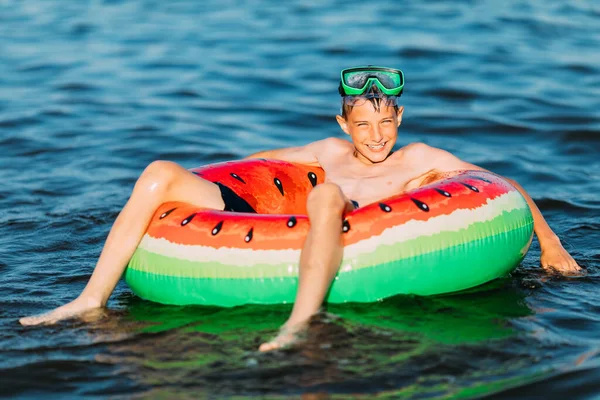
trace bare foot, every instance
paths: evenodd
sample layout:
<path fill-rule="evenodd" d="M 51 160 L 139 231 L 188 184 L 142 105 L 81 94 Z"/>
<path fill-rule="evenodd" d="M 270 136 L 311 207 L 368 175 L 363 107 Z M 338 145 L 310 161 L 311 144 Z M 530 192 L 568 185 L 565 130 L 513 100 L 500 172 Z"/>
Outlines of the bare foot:
<path fill-rule="evenodd" d="M 289 323 L 284 324 L 275 338 L 268 342 L 263 343 L 259 348 L 259 352 L 265 352 L 293 347 L 303 340 L 308 326 L 308 322 L 303 322 L 295 324 L 291 324 Z"/>
<path fill-rule="evenodd" d="M 87 311 L 99 308 L 103 305 L 99 302 L 82 298 L 77 298 L 71 302 L 46 313 L 28 317 L 21 318 L 19 321 L 22 325 L 27 326 L 43 324 L 53 324 L 59 321 L 81 315 Z"/>

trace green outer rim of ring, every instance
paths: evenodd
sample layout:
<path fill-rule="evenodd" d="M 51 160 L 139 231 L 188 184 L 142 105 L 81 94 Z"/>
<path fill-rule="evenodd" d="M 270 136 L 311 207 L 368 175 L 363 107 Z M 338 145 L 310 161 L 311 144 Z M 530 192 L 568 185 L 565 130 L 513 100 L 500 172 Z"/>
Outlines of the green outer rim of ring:
<path fill-rule="evenodd" d="M 339 273 L 332 285 L 328 297 L 328 302 L 370 302 L 398 294 L 433 295 L 454 292 L 474 287 L 506 275 L 515 268 L 522 259 L 531 241 L 533 230 L 533 221 L 529 208 L 520 208 L 500 215 L 492 220 L 472 224 L 469 228 L 453 232 L 443 232 L 439 234 L 452 234 L 456 239 L 450 242 L 431 237 L 429 246 L 424 245 L 425 238 L 417 238 L 424 242 L 418 246 L 419 254 L 412 254 L 408 257 L 398 257 L 399 251 L 381 247 L 370 255 L 376 259 L 368 268 L 357 268 Z M 161 303 L 182 305 L 187 304 L 233 306 L 250 303 L 261 304 L 273 304 L 290 303 L 294 301 L 297 284 L 297 275 L 268 276 L 260 266 L 242 267 L 254 273 L 253 277 L 241 278 L 224 278 L 186 277 L 160 274 L 156 272 L 188 263 L 195 264 L 197 269 L 207 263 L 187 261 L 163 256 L 138 249 L 133 256 L 125 273 L 125 279 L 135 294 L 145 299 Z M 275 270 L 287 270 L 287 266 L 275 266 Z M 219 268 L 229 268 L 223 265 Z"/>

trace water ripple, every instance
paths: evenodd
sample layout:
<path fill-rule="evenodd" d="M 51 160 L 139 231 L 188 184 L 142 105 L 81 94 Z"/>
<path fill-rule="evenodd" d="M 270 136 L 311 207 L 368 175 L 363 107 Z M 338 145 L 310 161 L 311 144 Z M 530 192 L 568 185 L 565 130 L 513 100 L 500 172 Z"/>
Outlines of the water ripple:
<path fill-rule="evenodd" d="M 205 1 L 106 0 L 93 2 L 28 1 L 0 0 L 0 148 L 0 272 L 0 384 L 5 395 L 38 397 L 43 390 L 65 396 L 122 395 L 221 397 L 281 396 L 323 393 L 369 399 L 376 395 L 400 398 L 538 395 L 584 398 L 599 392 L 598 323 L 600 168 L 600 69 L 595 55 L 600 46 L 599 7 L 585 1 L 411 2 L 399 6 L 395 2 Z M 335 306 L 312 322 L 307 345 L 299 350 L 263 356 L 254 352 L 259 343 L 273 334 L 289 313 L 289 307 L 239 307 L 232 309 L 163 306 L 136 299 L 122 282 L 101 315 L 89 315 L 86 323 L 71 321 L 52 327 L 25 329 L 16 324 L 19 317 L 55 307 L 74 298 L 82 290 L 100 252 L 104 238 L 144 167 L 154 159 L 171 159 L 187 167 L 239 158 L 255 151 L 302 144 L 329 136 L 344 137 L 334 118 L 340 107 L 337 89 L 340 68 L 361 63 L 402 67 L 406 75 L 405 111 L 398 144 L 420 141 L 452 151 L 462 158 L 517 180 L 529 191 L 568 250 L 588 270 L 584 277 L 562 278 L 540 271 L 537 241 L 513 276 L 467 294 L 437 298 L 393 298 L 376 304 Z"/>

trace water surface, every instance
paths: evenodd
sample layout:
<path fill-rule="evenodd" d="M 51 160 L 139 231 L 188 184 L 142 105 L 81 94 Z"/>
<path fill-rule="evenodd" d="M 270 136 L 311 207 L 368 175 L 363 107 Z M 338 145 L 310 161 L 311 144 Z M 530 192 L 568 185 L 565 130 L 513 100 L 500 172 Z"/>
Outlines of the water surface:
<path fill-rule="evenodd" d="M 71 2 L 2 0 L 0 4 L 0 274 L 0 395 L 33 398 L 50 397 L 265 398 L 415 398 L 526 397 L 591 398 L 600 394 L 600 273 L 600 160 L 600 7 L 593 1 L 546 2 L 541 0 L 377 2 L 331 1 L 154 1 L 148 0 Z M 587 276 L 566 278 L 541 272 L 537 241 L 514 275 L 468 294 L 429 298 L 397 297 L 373 304 L 333 306 L 311 324 L 307 345 L 293 351 L 262 355 L 254 350 L 286 320 L 290 306 L 247 306 L 230 309 L 164 306 L 137 299 L 121 282 L 102 318 L 34 328 L 19 327 L 18 317 L 51 309 L 75 297 L 85 285 L 110 227 L 145 165 L 156 159 L 174 160 L 186 167 L 239 158 L 258 150 L 299 145 L 330 136 L 344 137 L 333 117 L 339 110 L 337 81 L 340 68 L 362 64 L 390 65 L 403 69 L 407 80 L 399 145 L 420 141 L 449 150 L 464 159 L 517 180 L 529 191 L 566 247 L 587 270 Z"/>

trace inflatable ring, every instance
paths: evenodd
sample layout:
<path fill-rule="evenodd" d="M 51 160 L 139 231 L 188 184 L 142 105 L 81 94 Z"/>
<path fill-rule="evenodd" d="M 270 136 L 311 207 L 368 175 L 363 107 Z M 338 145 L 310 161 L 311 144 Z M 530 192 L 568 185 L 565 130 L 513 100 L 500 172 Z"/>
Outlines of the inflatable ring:
<path fill-rule="evenodd" d="M 125 271 L 125 279 L 135 294 L 145 299 L 166 304 L 190 304 L 232 306 L 249 303 L 272 304 L 293 302 L 296 294 L 300 252 L 309 227 L 306 211 L 306 200 L 311 188 L 324 181 L 324 172 L 319 168 L 272 160 L 254 159 L 209 165 L 191 170 L 205 179 L 229 187 L 250 205 L 257 213 L 240 213 L 204 209 L 190 204 L 173 202 L 160 205 Z M 533 234 L 533 219 L 526 201 L 514 187 L 496 175 L 480 171 L 465 171 L 418 189 L 358 208 L 344 217 L 342 237 L 344 247 L 343 260 L 327 297 L 328 302 L 370 302 L 398 294 L 433 295 L 465 290 L 506 275 L 516 267 L 528 250 Z"/>

